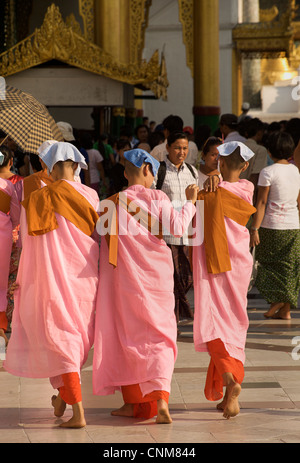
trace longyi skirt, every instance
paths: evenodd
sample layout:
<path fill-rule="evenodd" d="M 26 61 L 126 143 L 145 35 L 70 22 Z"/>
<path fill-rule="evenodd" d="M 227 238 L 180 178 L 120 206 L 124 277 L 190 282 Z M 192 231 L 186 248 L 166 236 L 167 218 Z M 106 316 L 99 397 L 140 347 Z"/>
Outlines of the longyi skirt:
<path fill-rule="evenodd" d="M 290 303 L 292 309 L 296 309 L 300 287 L 300 230 L 278 230 L 263 228 L 259 229 L 260 244 L 256 248 L 256 258 L 258 262 L 258 270 L 255 284 L 261 295 L 268 303 L 283 302 Z"/>

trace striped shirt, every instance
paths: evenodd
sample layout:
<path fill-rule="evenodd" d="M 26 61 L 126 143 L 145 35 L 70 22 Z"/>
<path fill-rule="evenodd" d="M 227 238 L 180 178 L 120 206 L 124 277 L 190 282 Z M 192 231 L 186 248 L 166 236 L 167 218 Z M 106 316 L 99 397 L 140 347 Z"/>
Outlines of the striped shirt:
<path fill-rule="evenodd" d="M 195 179 L 194 177 L 185 163 L 178 169 L 174 164 L 170 162 L 168 158 L 165 159 L 166 165 L 166 175 L 161 189 L 169 198 L 172 202 L 174 208 L 180 211 L 183 206 L 186 202 L 186 198 L 185 191 L 188 186 L 192 184 L 198 184 L 198 174 L 197 170 L 193 166 L 192 168 L 195 175 Z M 169 234 L 164 235 L 164 238 L 167 244 L 180 245 L 189 245 L 188 235 L 187 231 L 184 236 L 180 238 L 177 238 Z M 157 181 L 157 175 L 154 181 L 154 186 Z"/>

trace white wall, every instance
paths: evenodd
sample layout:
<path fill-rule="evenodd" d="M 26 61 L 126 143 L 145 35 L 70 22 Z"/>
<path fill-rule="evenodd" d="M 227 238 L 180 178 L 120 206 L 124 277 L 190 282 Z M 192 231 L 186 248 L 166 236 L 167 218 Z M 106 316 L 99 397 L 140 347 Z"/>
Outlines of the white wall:
<path fill-rule="evenodd" d="M 183 118 L 184 124 L 193 126 L 194 117 L 192 112 L 194 103 L 193 92 L 193 80 L 191 72 L 186 63 L 186 51 L 182 35 L 182 26 L 179 20 L 179 13 L 178 0 L 152 0 L 149 17 L 149 24 L 146 31 L 144 56 L 148 61 L 155 50 L 164 48 L 169 82 L 168 97 L 168 102 L 145 100 L 143 106 L 145 115 L 158 123 L 170 113 L 179 115 Z M 242 0 L 219 0 L 219 25 L 220 61 L 220 101 L 221 113 L 232 112 L 232 29 L 242 19 Z"/>
<path fill-rule="evenodd" d="M 185 125 L 189 125 L 193 126 L 193 116 L 192 112 L 193 104 L 193 81 L 190 69 L 187 67 L 186 60 L 185 45 L 183 44 L 182 31 L 182 26 L 179 20 L 178 0 L 152 0 L 149 16 L 149 24 L 145 36 L 144 58 L 149 60 L 156 49 L 160 51 L 164 49 L 167 66 L 168 79 L 170 84 L 168 88 L 168 101 L 158 100 L 143 100 L 144 115 L 159 123 L 170 114 L 179 115 L 183 120 Z"/>
<path fill-rule="evenodd" d="M 34 68 L 6 77 L 7 84 L 20 89 L 32 95 L 43 104 L 51 108 L 49 111 L 56 121 L 63 120 L 68 122 L 80 129 L 93 129 L 94 121 L 91 117 L 92 106 L 122 106 L 124 102 L 124 88 L 123 83 L 79 69 L 68 67 L 62 67 L 52 68 Z"/>

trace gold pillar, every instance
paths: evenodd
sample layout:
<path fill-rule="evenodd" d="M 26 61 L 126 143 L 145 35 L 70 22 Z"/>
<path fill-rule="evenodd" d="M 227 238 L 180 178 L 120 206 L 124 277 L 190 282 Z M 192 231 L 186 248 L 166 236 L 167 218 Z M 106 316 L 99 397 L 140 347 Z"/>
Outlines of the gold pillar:
<path fill-rule="evenodd" d="M 124 64 L 129 64 L 130 60 L 130 0 L 95 0 L 95 38 L 96 44 L 115 58 L 117 62 Z"/>
<path fill-rule="evenodd" d="M 242 66 L 241 57 L 236 47 L 232 52 L 232 110 L 233 114 L 239 115 L 241 110 L 243 96 L 242 81 Z"/>
<path fill-rule="evenodd" d="M 220 114 L 220 88 L 219 65 L 219 0 L 196 0 L 194 3 L 194 108 L 193 108 L 195 124 L 195 128 L 201 124 L 206 124 L 210 125 L 213 131 L 217 128 Z"/>

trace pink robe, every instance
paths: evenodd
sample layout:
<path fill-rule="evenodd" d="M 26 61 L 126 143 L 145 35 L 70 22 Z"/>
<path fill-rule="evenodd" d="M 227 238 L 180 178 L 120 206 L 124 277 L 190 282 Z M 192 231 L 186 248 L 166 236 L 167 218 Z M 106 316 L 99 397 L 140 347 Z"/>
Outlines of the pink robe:
<path fill-rule="evenodd" d="M 101 239 L 99 285 L 96 307 L 96 320 L 93 371 L 93 394 L 104 395 L 112 394 L 126 385 L 139 384 L 143 396 L 157 390 L 170 391 L 170 385 L 177 353 L 177 327 L 174 309 L 173 276 L 173 267 L 171 251 L 163 240 L 158 239 L 120 207 L 119 212 L 119 228 L 118 260 L 116 269 L 108 262 L 108 247 L 103 235 Z M 168 197 L 161 191 L 147 189 L 140 185 L 134 185 L 125 191 L 129 199 L 142 206 L 141 208 L 157 218 L 164 216 L 165 223 L 176 236 L 181 236 L 188 227 L 195 212 L 195 208 L 189 201 L 179 213 L 174 210 Z M 131 234 L 125 232 L 129 220 Z"/>
<path fill-rule="evenodd" d="M 19 286 L 15 294 L 15 306 L 12 323 L 12 335 L 9 342 L 4 366 L 7 371 L 17 376 L 35 378 L 55 377 L 50 380 L 54 388 L 62 386 L 61 375 L 65 373 L 77 372 L 80 376 L 80 371 L 86 360 L 94 339 L 94 316 L 98 277 L 99 243 L 81 231 L 71 222 L 56 214 L 59 228 L 50 232 L 39 236 L 23 235 L 24 239 L 17 280 Z M 76 182 L 69 182 L 81 195 L 85 197 L 96 210 L 100 207 L 97 194 L 91 189 Z"/>
<path fill-rule="evenodd" d="M 239 360 L 244 363 L 245 359 L 244 351 L 249 323 L 247 312 L 247 292 L 251 276 L 253 260 L 249 250 L 249 233 L 246 227 L 238 224 L 225 216 L 225 223 L 232 269 L 233 270 L 214 275 L 207 272 L 204 244 L 193 248 L 193 269 L 195 308 L 194 321 L 194 342 L 196 351 L 208 351 L 206 343 L 212 340 L 220 338 L 223 342 L 230 356 Z M 246 180 L 241 180 L 235 183 L 221 182 L 220 186 L 252 204 L 254 185 Z"/>
<path fill-rule="evenodd" d="M 18 245 L 21 248 L 27 234 L 27 228 L 26 213 L 25 209 L 21 206 L 20 217 L 20 227 Z M 24 178 L 20 183 L 21 187 L 20 185 L 18 189 L 18 194 L 21 198 L 20 201 L 24 201 Z M 41 182 L 41 187 L 47 186 L 46 185 L 42 180 Z"/>
<path fill-rule="evenodd" d="M 13 229 L 19 224 L 20 216 L 20 207 L 16 192 L 13 184 L 7 180 L 0 178 L 0 189 L 5 193 L 11 197 L 10 208 L 9 214 L 6 214 L 0 211 L 0 312 L 4 312 L 6 311 L 8 299 L 7 300 L 8 283 L 10 267 L 10 262 L 13 238 Z"/>

